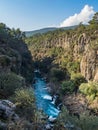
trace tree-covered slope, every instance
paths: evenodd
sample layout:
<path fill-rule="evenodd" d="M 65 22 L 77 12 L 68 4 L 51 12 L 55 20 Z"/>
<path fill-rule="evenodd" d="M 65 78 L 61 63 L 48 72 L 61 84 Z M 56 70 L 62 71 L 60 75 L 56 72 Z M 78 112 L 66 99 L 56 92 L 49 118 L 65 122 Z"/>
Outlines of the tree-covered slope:
<path fill-rule="evenodd" d="M 1 95 L 9 96 L 11 94 L 15 91 L 12 90 L 17 88 L 22 87 L 25 85 L 24 82 L 28 84 L 32 81 L 32 67 L 32 58 L 30 52 L 27 47 L 23 40 L 24 36 L 24 35 L 18 28 L 17 30 L 8 28 L 5 24 L 1 23 L 0 24 L 0 93 L 2 93 Z M 11 93 L 10 92 L 11 90 Z"/>
<path fill-rule="evenodd" d="M 66 27 L 58 28 L 54 27 L 50 28 L 52 27 L 48 28 L 45 28 L 37 30 L 31 31 L 25 31 L 26 38 L 27 37 L 28 37 L 32 36 L 36 34 L 43 34 L 51 31 L 60 30 L 58 29 L 67 30 L 76 28 L 76 26 L 68 26 L 70 27 Z"/>

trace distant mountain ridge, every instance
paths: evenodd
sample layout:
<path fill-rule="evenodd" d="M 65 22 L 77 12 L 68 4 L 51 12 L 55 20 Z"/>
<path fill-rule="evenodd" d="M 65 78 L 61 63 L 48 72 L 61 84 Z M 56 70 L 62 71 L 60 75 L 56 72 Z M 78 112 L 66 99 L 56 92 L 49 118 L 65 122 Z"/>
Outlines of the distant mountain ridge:
<path fill-rule="evenodd" d="M 38 30 L 30 31 L 25 31 L 26 38 L 27 37 L 29 37 L 39 33 L 41 34 L 46 33 L 50 31 L 54 31 L 59 29 L 70 30 L 68 29 L 73 29 L 77 27 L 77 25 L 73 26 L 65 27 L 58 28 L 56 27 L 50 28 L 43 28 Z"/>

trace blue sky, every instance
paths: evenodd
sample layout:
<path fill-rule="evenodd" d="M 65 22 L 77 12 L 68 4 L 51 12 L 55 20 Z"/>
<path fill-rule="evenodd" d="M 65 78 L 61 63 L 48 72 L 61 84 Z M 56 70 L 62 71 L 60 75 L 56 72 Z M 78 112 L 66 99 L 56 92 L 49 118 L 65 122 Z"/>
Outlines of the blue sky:
<path fill-rule="evenodd" d="M 57 27 L 62 26 L 60 27 L 73 25 L 75 24 L 79 24 L 77 23 L 80 22 L 81 18 L 84 19 L 83 23 L 86 23 L 93 14 L 94 12 L 98 12 L 98 0 L 0 0 L 0 22 L 2 22 L 4 23 L 11 28 L 13 27 L 15 28 L 19 28 L 23 31 L 28 30 L 35 30 L 41 28 L 49 27 L 53 27 L 53 26 Z M 89 18 L 87 19 L 83 18 L 85 17 Z M 86 14 L 88 15 L 83 15 Z M 81 11 L 82 10 L 84 11 Z"/>

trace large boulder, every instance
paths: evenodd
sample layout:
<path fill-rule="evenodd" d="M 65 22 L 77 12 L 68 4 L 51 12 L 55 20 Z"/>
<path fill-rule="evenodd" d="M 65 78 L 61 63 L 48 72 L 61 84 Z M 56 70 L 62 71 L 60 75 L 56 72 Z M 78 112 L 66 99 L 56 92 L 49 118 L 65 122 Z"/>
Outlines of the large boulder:
<path fill-rule="evenodd" d="M 8 100 L 0 100 L 0 118 L 4 120 L 8 120 L 9 119 L 15 121 L 16 121 L 20 118 L 19 117 L 14 111 L 16 107 L 15 104 L 14 104 Z"/>

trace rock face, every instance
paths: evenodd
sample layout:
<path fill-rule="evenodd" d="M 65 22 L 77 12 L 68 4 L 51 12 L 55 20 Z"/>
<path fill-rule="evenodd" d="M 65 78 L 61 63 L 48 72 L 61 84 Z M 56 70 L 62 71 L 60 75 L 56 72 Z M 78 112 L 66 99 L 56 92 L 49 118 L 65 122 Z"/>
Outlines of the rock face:
<path fill-rule="evenodd" d="M 75 44 L 72 49 L 73 51 L 72 50 L 73 56 L 75 58 L 72 58 L 76 61 L 79 61 L 80 63 L 80 71 L 83 76 L 89 81 L 90 80 L 98 81 L 98 47 L 93 47 L 94 45 L 92 43 L 93 41 L 90 36 L 88 36 L 84 33 L 82 34 L 78 37 L 78 41 L 76 37 L 75 39 L 75 36 L 71 37 L 73 38 L 71 39 L 67 42 L 63 43 L 66 44 L 70 43 L 70 45 L 68 46 L 66 45 L 65 47 L 67 50 L 71 48 L 72 46 L 73 40 Z M 97 44 L 97 41 L 96 40 L 93 42 Z M 97 37 L 97 34 L 95 34 L 95 37 Z"/>
<path fill-rule="evenodd" d="M 8 120 L 9 119 L 13 121 L 15 121 L 19 120 L 19 117 L 14 111 L 16 107 L 13 103 L 8 100 L 0 100 L 0 118 L 4 120 Z"/>
<path fill-rule="evenodd" d="M 93 50 L 88 50 L 90 49 L 84 51 L 80 66 L 81 72 L 84 77 L 86 77 L 87 80 L 94 79 L 97 69 L 96 63 L 97 61 L 97 56 L 95 51 Z"/>
<path fill-rule="evenodd" d="M 76 45 L 74 47 L 74 53 L 73 51 L 74 58 L 75 60 L 79 60 L 80 62 L 80 71 L 83 76 L 89 81 L 90 80 L 94 80 L 95 75 L 98 70 L 98 58 L 97 49 L 96 49 L 92 47 L 91 46 L 91 42 L 92 42 L 90 37 L 87 37 L 85 33 L 83 33 L 83 34 L 79 36 L 78 41 L 76 41 Z"/>
<path fill-rule="evenodd" d="M 98 71 L 97 69 L 94 79 L 95 82 L 98 82 Z"/>

